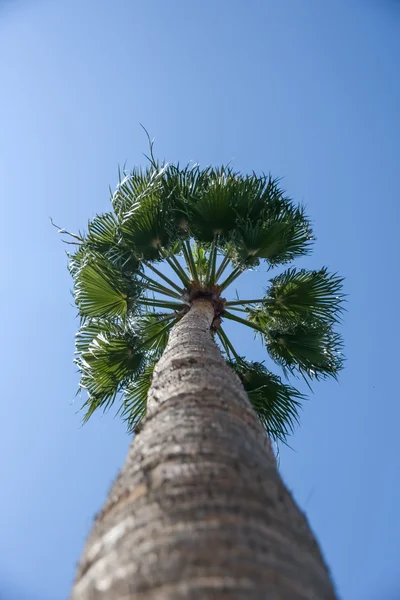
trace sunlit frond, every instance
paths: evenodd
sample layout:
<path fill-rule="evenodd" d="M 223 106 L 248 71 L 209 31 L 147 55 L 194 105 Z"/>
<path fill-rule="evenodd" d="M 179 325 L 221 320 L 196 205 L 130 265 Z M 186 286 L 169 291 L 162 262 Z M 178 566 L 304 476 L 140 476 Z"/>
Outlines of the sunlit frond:
<path fill-rule="evenodd" d="M 130 211 L 134 211 L 139 206 L 143 199 L 155 194 L 160 188 L 160 171 L 149 166 L 145 169 L 137 168 L 128 173 L 119 176 L 119 182 L 114 193 L 111 198 L 113 208 L 117 216 L 122 217 L 127 215 Z"/>
<path fill-rule="evenodd" d="M 87 317 L 98 317 L 124 315 L 127 311 L 130 304 L 137 297 L 138 291 L 133 282 L 129 282 L 123 278 L 122 274 L 103 256 L 99 255 L 90 255 L 88 260 L 82 262 L 74 277 L 75 289 L 75 299 L 80 311 L 81 315 Z"/>
<path fill-rule="evenodd" d="M 171 241 L 171 234 L 169 222 L 171 216 L 165 204 L 160 201 L 159 197 L 153 195 L 145 198 L 125 215 L 121 223 L 121 229 L 124 240 L 135 248 L 137 254 L 147 260 L 156 260 L 161 258 L 161 248 L 168 247 Z"/>
<path fill-rule="evenodd" d="M 105 252 L 111 248 L 112 246 L 117 244 L 118 238 L 118 228 L 117 221 L 113 213 L 109 212 L 96 216 L 88 225 L 88 233 L 86 239 L 86 245 L 92 249 L 99 252 Z"/>
<path fill-rule="evenodd" d="M 141 347 L 139 338 L 135 334 L 122 329 L 116 332 L 101 332 L 91 340 L 86 350 L 79 355 L 76 362 L 81 373 L 81 388 L 87 390 L 89 397 L 84 406 L 88 407 L 89 414 L 85 418 L 91 415 L 91 406 L 107 408 L 115 401 L 117 394 L 126 380 L 141 371 L 145 358 L 145 353 Z"/>
<path fill-rule="evenodd" d="M 88 349 L 92 341 L 101 333 L 112 335 L 118 334 L 121 329 L 119 323 L 116 321 L 105 319 L 92 318 L 85 321 L 81 326 L 75 336 L 75 345 L 76 353 L 79 354 L 85 353 Z"/>

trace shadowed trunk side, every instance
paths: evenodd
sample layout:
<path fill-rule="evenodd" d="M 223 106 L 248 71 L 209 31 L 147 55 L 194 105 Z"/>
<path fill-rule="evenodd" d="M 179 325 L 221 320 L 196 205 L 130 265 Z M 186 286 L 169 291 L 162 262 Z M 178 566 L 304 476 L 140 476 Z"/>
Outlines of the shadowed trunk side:
<path fill-rule="evenodd" d="M 142 431 L 134 438 L 125 464 L 111 490 L 103 508 L 97 517 L 83 554 L 72 595 L 72 600 L 223 600 L 335 600 L 335 596 L 327 568 L 306 519 L 296 505 L 278 473 L 270 443 L 251 406 L 239 379 L 226 364 L 210 334 L 210 327 L 214 318 L 214 308 L 209 300 L 196 300 L 188 313 L 173 327 L 167 347 L 155 370 L 148 401 L 148 412 Z"/>

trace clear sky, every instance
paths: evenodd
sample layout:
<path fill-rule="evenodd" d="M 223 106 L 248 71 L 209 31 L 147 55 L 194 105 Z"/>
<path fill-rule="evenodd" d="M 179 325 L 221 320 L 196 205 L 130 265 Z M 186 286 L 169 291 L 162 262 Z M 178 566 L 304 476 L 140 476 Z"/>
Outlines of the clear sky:
<path fill-rule="evenodd" d="M 156 153 L 167 160 L 199 161 L 202 165 L 232 160 L 238 170 L 264 170 L 282 178 L 289 195 L 307 205 L 318 238 L 313 256 L 301 263 L 311 267 L 326 266 L 345 275 L 349 302 L 343 330 L 348 361 L 339 383 L 320 383 L 302 413 L 302 426 L 290 440 L 293 450 L 282 448 L 280 462 L 285 480 L 308 515 L 323 548 L 342 600 L 395 600 L 400 598 L 400 456 L 398 443 L 400 404 L 398 380 L 399 208 L 400 4 L 394 0 L 205 0 L 190 2 L 183 0 L 0 0 L 0 183 L 2 258 L 1 262 L 0 551 L 0 600 L 66 600 L 76 564 L 93 518 L 125 457 L 129 441 L 123 425 L 112 414 L 96 417 L 81 429 L 78 402 L 73 403 L 78 381 L 73 364 L 73 337 L 77 326 L 63 246 L 47 217 L 72 231 L 85 227 L 88 218 L 108 208 L 108 185 L 117 183 L 117 163 L 138 164 L 147 145 L 138 123 L 142 121 L 156 138 Z M 236 330 L 232 333 L 244 354 L 262 359 L 262 348 Z M 247 292 L 260 290 L 269 277 L 262 269 L 242 283 Z"/>

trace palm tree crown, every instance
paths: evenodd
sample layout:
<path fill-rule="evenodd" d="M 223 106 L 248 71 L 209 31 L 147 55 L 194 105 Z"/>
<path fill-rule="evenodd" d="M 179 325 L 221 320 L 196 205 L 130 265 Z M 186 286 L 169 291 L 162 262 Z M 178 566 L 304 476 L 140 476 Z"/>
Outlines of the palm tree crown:
<path fill-rule="evenodd" d="M 275 439 L 284 439 L 297 421 L 302 394 L 260 363 L 249 362 L 234 348 L 223 327 L 224 320 L 232 320 L 251 328 L 260 336 L 271 359 L 282 368 L 285 377 L 298 374 L 309 380 L 336 376 L 343 364 L 340 335 L 334 330 L 343 309 L 342 279 L 324 268 L 310 271 L 291 267 L 270 279 L 268 288 L 259 298 L 226 300 L 226 289 L 247 269 L 253 269 L 262 263 L 269 269 L 286 264 L 310 252 L 313 239 L 311 227 L 303 207 L 295 205 L 280 189 L 278 180 L 266 175 L 242 175 L 229 167 L 205 168 L 156 163 L 152 154 L 147 168 L 120 174 L 118 186 L 111 196 L 112 211 L 93 218 L 84 234 L 69 234 L 77 248 L 70 256 L 69 268 L 74 281 L 74 294 L 82 324 L 76 336 L 76 363 L 81 375 L 80 388 L 87 391 L 85 421 L 99 408 L 107 409 L 119 398 L 119 409 L 130 430 L 134 430 L 146 413 L 146 401 L 154 366 L 165 348 L 170 328 L 189 310 L 192 302 L 199 297 L 209 298 L 214 303 L 215 317 L 212 329 L 226 359 L 242 381 L 254 408 L 269 435 Z M 167 275 L 162 263 L 168 264 Z"/>

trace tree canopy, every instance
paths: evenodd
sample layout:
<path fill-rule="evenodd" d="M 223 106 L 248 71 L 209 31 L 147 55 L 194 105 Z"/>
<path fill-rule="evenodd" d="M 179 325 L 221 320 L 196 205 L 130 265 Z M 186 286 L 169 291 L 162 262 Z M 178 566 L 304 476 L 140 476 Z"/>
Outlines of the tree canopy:
<path fill-rule="evenodd" d="M 80 389 L 86 391 L 85 422 L 97 408 L 108 409 L 118 398 L 119 412 L 133 431 L 146 414 L 147 396 L 154 367 L 166 345 L 170 328 L 189 311 L 192 301 L 202 295 L 214 302 L 215 316 L 212 332 L 227 361 L 241 379 L 251 402 L 267 433 L 274 439 L 284 440 L 296 424 L 303 395 L 287 379 L 298 375 L 310 381 L 337 376 L 343 364 L 341 336 L 336 330 L 343 308 L 342 278 L 324 268 L 316 270 L 298 269 L 288 264 L 311 252 L 314 240 L 311 225 L 304 208 L 287 197 L 276 179 L 269 175 L 252 173 L 244 175 L 227 166 L 213 167 L 159 163 L 155 161 L 152 148 L 148 166 L 119 174 L 119 183 L 111 195 L 111 211 L 92 218 L 85 233 L 72 234 L 60 229 L 76 247 L 69 255 L 69 268 L 74 284 L 74 296 L 82 323 L 76 337 L 76 363 L 81 375 Z M 263 362 L 249 362 L 231 342 L 223 326 L 228 319 L 253 329 L 262 340 L 270 360 L 282 369 L 283 378 L 269 370 Z M 226 289 L 246 270 L 262 266 L 268 271 L 285 264 L 284 270 L 270 280 L 258 298 L 226 300 Z"/>

